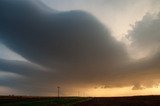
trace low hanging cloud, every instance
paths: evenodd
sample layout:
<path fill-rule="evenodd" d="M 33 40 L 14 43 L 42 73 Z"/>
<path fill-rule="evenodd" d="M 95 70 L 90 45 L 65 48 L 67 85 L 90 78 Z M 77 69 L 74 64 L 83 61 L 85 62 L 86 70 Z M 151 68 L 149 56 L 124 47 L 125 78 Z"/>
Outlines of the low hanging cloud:
<path fill-rule="evenodd" d="M 62 12 L 54 10 L 52 11 L 36 0 L 16 0 L 12 1 L 8 0 L 0 0 L 0 41 L 5 45 L 15 52 L 19 54 L 29 61 L 25 61 L 8 60 L 0 59 L 0 70 L 3 70 L 5 72 L 10 72 L 15 73 L 22 76 L 11 80 L 1 81 L 0 83 L 2 86 L 6 86 L 18 90 L 20 94 L 45 95 L 57 92 L 56 91 L 56 86 L 60 85 L 64 87 L 66 90 L 76 86 L 78 87 L 83 86 L 87 86 L 104 85 L 107 87 L 119 87 L 130 86 L 134 85 L 136 89 L 142 85 L 145 87 L 151 87 L 159 81 L 158 78 L 159 73 L 158 71 L 159 67 L 157 61 L 159 61 L 158 57 L 139 61 L 131 61 L 123 44 L 115 40 L 110 33 L 109 29 L 108 29 L 93 16 L 89 13 L 82 11 L 78 11 L 76 10 L 72 11 Z M 137 30 L 136 28 L 131 31 L 130 32 L 129 36 L 135 35 L 131 33 Z M 136 27 L 142 28 L 138 24 Z"/>
<path fill-rule="evenodd" d="M 13 50 L 29 60 L 38 63 L 42 65 L 48 65 L 52 66 L 56 62 L 79 62 L 82 60 L 84 64 L 84 60 L 88 61 L 92 59 L 97 60 L 106 58 L 114 61 L 117 58 L 124 57 L 125 54 L 123 49 L 118 48 L 122 48 L 122 44 L 116 42 L 114 38 L 110 34 L 108 30 L 94 17 L 91 14 L 81 11 L 59 12 L 43 11 L 40 9 L 36 8 L 36 5 L 32 5 L 35 3 L 29 3 L 32 1 L 21 1 L 17 0 L 13 2 L 10 2 L 2 0 L 1 10 L 1 38 L 2 42 Z M 16 5 L 13 9 L 12 5 Z M 14 14 L 8 14 L 8 12 L 9 12 Z M 18 4 L 12 4 L 17 2 Z"/>
<path fill-rule="evenodd" d="M 0 0 L 0 9 L 1 17 L 0 24 L 1 22 L 0 28 L 1 36 L 0 34 L 1 42 L 3 43 L 11 49 L 25 58 L 30 62 L 38 64 L 47 69 L 49 69 L 45 77 L 46 78 L 38 77 L 37 76 L 41 76 L 39 72 L 36 74 L 31 75 L 25 75 L 32 81 L 36 80 L 45 83 L 49 83 L 48 87 L 52 82 L 55 86 L 57 80 L 64 84 L 68 82 L 74 84 L 87 82 L 86 83 L 94 82 L 100 78 L 102 74 L 112 69 L 112 67 L 117 67 L 124 62 L 127 61 L 127 54 L 125 50 L 124 45 L 114 39 L 110 34 L 109 30 L 92 15 L 83 11 L 72 11 L 66 12 L 50 11 L 50 9 L 39 9 L 40 2 L 27 0 L 28 1 L 14 0 L 16 1 Z M 24 70 L 18 68 L 16 73 L 24 74 L 27 71 L 32 69 Z M 2 69 L 10 72 L 12 68 L 6 69 L 5 70 L 3 66 Z M 11 67 L 6 61 L 6 67 Z M 18 67 L 22 64 L 17 63 L 19 65 L 13 67 Z M 38 87 L 33 85 L 29 87 Z M 43 87 L 43 84 L 38 85 Z M 109 67 L 106 69 L 107 65 Z M 102 80 L 103 78 L 107 76 L 103 76 Z M 36 77 L 32 76 L 36 75 Z M 87 76 L 91 76 L 90 78 Z"/>

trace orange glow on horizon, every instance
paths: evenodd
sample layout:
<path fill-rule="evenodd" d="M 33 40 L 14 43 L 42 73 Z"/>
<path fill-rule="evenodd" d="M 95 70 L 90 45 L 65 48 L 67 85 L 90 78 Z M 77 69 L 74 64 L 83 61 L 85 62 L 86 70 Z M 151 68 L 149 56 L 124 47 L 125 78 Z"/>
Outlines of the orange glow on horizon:
<path fill-rule="evenodd" d="M 96 88 L 88 89 L 86 92 L 86 96 L 99 97 L 108 97 L 123 96 L 129 96 L 144 95 L 160 95 L 160 87 L 146 88 L 147 89 L 137 90 L 132 90 L 132 87 L 124 87 L 122 88 L 108 88 L 104 89 L 100 88 L 94 89 Z"/>

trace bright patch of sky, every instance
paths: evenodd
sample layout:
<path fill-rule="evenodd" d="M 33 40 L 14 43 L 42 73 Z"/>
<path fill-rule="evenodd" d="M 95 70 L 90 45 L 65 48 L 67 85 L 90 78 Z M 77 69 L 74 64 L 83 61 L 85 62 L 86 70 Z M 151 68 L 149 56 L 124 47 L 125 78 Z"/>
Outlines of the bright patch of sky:
<path fill-rule="evenodd" d="M 0 57 L 1 59 L 14 60 L 18 60 L 25 61 L 27 60 L 18 54 L 14 52 L 4 45 L 5 44 L 0 43 Z"/>

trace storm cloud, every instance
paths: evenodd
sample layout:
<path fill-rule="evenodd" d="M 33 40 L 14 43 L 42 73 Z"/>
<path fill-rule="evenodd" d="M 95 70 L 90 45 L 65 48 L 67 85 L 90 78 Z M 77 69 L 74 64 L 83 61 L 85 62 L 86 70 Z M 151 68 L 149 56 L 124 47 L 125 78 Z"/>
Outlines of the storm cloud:
<path fill-rule="evenodd" d="M 132 29 L 128 31 L 127 37 L 131 42 L 130 48 L 131 48 L 136 55 L 140 54 L 141 60 L 144 62 L 140 63 L 139 62 L 140 69 L 139 67 L 139 71 L 144 72 L 146 73 L 142 74 L 144 76 L 148 76 L 146 77 L 146 81 L 150 82 L 149 79 L 153 80 L 152 81 L 149 85 L 150 86 L 152 86 L 154 83 L 155 85 L 159 83 L 159 77 L 158 79 L 159 73 L 158 69 L 159 71 L 160 53 L 159 55 L 160 47 L 159 49 L 160 45 L 159 43 L 160 37 L 160 30 L 159 32 L 160 25 L 160 21 L 159 12 L 157 13 L 146 13 L 142 19 L 141 21 L 137 21 L 132 27 Z M 142 79 L 142 85 L 145 80 L 143 81 Z M 140 73 L 139 77 L 141 75 Z"/>
<path fill-rule="evenodd" d="M 19 94 L 45 95 L 54 94 L 58 85 L 63 86 L 66 90 L 76 86 L 78 88 L 84 86 L 89 87 L 97 85 L 106 88 L 130 86 L 134 85 L 133 90 L 141 89 L 142 84 L 144 88 L 153 86 L 159 82 L 158 78 L 159 74 L 158 69 L 160 68 L 158 64 L 159 60 L 158 55 L 152 57 L 139 60 L 140 61 L 132 60 L 129 56 L 125 44 L 116 40 L 111 34 L 109 29 L 104 26 L 100 21 L 91 14 L 87 12 L 78 10 L 67 11 L 63 12 L 51 9 L 47 7 L 41 2 L 37 0 L 16 0 L 12 1 L 8 0 L 0 0 L 0 41 L 6 46 L 26 59 L 28 61 L 16 60 L 10 60 L 0 59 L 0 71 L 14 73 L 21 77 L 0 80 L 0 85 L 12 88 L 19 91 Z M 139 38 L 138 34 L 146 36 L 147 29 L 142 30 L 143 26 L 145 22 L 147 15 L 141 21 L 137 23 L 133 29 L 129 31 L 128 38 L 133 39 L 132 43 L 136 42 L 136 47 L 142 43 L 148 44 L 147 39 L 151 41 L 149 34 L 144 41 L 143 37 Z M 154 19 L 147 18 L 153 30 L 159 31 L 156 26 L 159 25 L 159 19 Z M 158 40 L 159 32 L 156 32 L 154 40 Z"/>
<path fill-rule="evenodd" d="M 2 42 L 13 50 L 29 60 L 32 61 L 44 64 L 49 64 L 53 65 L 54 61 L 64 62 L 75 61 L 80 61 L 86 59 L 86 61 L 90 59 L 98 59 L 103 58 L 107 56 L 108 60 L 111 56 L 113 61 L 113 57 L 115 58 L 124 57 L 123 50 L 119 49 L 118 45 L 122 45 L 114 40 L 110 35 L 108 30 L 94 17 L 88 13 L 81 11 L 60 12 L 56 13 L 50 12 L 51 11 L 44 12 L 39 9 L 34 9 L 36 5 L 35 6 L 29 5 L 30 1 L 17 1 L 18 3 L 15 7 L 11 7 L 13 6 L 12 2 L 2 1 L 0 2 L 4 2 L 8 5 L 2 5 L 0 11 L 1 9 L 1 38 Z M 15 14 L 8 14 L 13 13 Z M 0 3 L 3 4 L 5 3 Z"/>
<path fill-rule="evenodd" d="M 135 47 L 133 48 L 138 49 L 137 51 L 141 52 L 145 52 L 142 54 L 148 53 L 145 55 L 155 55 L 155 53 L 159 52 L 160 42 L 159 44 L 160 38 L 160 34 L 159 36 L 160 32 L 159 30 L 160 26 L 160 13 L 156 14 L 158 13 L 153 14 L 149 13 L 147 13 L 143 18 L 141 21 L 136 22 L 134 26 L 133 25 L 133 30 L 128 31 L 128 35 L 127 35 L 131 41 L 132 43 L 132 47 Z"/>

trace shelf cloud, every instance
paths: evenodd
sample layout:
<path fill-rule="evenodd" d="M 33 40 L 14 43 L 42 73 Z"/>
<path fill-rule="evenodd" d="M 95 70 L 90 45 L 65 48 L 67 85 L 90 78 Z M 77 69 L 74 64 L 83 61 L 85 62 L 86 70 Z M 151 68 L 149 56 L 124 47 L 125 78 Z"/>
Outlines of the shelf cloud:
<path fill-rule="evenodd" d="M 105 85 L 106 88 L 115 87 L 133 86 L 132 90 L 142 89 L 142 87 L 152 87 L 157 85 L 159 81 L 158 77 L 160 73 L 159 71 L 159 55 L 157 51 L 153 56 L 136 61 L 130 58 L 125 44 L 117 40 L 113 37 L 109 28 L 108 28 L 89 12 L 75 10 L 63 12 L 55 10 L 52 10 L 44 5 L 43 3 L 36 0 L 16 0 L 12 1 L 8 0 L 0 0 L 0 41 L 2 43 L 13 51 L 25 58 L 28 61 L 14 60 L 10 60 L 0 59 L 0 70 L 4 72 L 9 72 L 17 74 L 22 77 L 0 80 L 0 85 L 12 88 L 18 90 L 19 94 L 46 95 L 56 92 L 56 86 L 63 85 L 66 90 L 75 86 L 88 86 L 88 87 L 97 85 L 101 86 Z M 136 23 L 134 27 L 129 32 L 127 36 L 132 42 L 132 46 L 140 47 L 150 50 L 154 49 L 154 47 L 159 49 L 159 29 L 160 23 L 158 14 L 154 19 L 151 14 L 146 14 L 142 20 Z"/>

